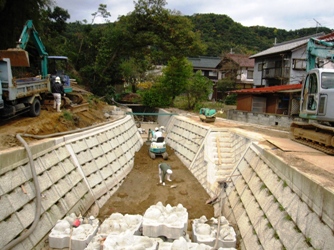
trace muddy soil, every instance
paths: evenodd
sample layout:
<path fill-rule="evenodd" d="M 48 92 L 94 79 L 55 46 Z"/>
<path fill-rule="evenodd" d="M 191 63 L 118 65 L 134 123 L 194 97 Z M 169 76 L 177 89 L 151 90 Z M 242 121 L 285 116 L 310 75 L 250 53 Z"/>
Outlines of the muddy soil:
<path fill-rule="evenodd" d="M 214 216 L 213 206 L 206 203 L 210 198 L 204 189 L 183 163 L 179 159 L 171 148 L 167 146 L 167 151 L 169 155 L 168 160 L 164 160 L 159 155 L 154 159 L 150 158 L 148 152 L 148 146 L 144 143 L 143 147 L 135 154 L 134 167 L 121 186 L 100 210 L 99 217 L 102 221 L 113 213 L 118 212 L 124 214 L 138 214 L 143 215 L 148 208 L 160 201 L 165 206 L 169 204 L 174 207 L 181 203 L 187 209 L 188 213 L 189 222 L 193 219 L 199 218 L 204 215 L 208 219 Z M 158 163 L 167 162 L 171 167 L 173 171 L 171 178 L 171 182 L 166 181 L 166 186 L 159 184 L 158 169 Z"/>

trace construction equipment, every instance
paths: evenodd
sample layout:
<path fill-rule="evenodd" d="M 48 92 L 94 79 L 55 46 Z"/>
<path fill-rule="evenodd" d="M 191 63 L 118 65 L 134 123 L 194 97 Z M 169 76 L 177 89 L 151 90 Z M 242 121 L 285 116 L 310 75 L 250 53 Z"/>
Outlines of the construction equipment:
<path fill-rule="evenodd" d="M 162 156 L 164 160 L 166 160 L 168 159 L 168 155 L 166 145 L 166 143 L 163 136 L 161 136 L 157 138 L 155 138 L 154 131 L 150 129 L 149 129 L 148 133 L 147 142 L 150 146 L 149 149 L 149 156 L 153 159 L 155 159 L 157 155 L 161 155 Z"/>
<path fill-rule="evenodd" d="M 303 82 L 301 94 L 299 118 L 302 118 L 302 121 L 293 121 L 290 127 L 290 138 L 296 141 L 309 146 L 315 148 L 328 154 L 334 154 L 334 109 L 332 108 L 334 105 L 334 69 L 326 68 L 322 68 L 327 64 L 334 62 L 334 43 L 311 38 L 307 45 L 307 74 Z"/>
<path fill-rule="evenodd" d="M 62 106 L 69 107 L 73 104 L 77 105 L 82 103 L 83 99 L 82 95 L 77 93 L 73 93 L 69 76 L 66 74 L 68 59 L 66 56 L 49 56 L 33 24 L 32 20 L 28 20 L 24 26 L 19 40 L 17 44 L 17 50 L 25 51 L 28 42 L 31 36 L 42 60 L 41 63 L 41 74 L 43 78 L 50 74 L 50 78 L 51 84 L 58 75 L 61 79 L 66 97 L 62 96 Z M 52 101 L 53 99 L 52 95 L 48 95 L 47 100 Z M 24 61 L 23 59 L 23 55 L 20 55 L 20 61 Z"/>
<path fill-rule="evenodd" d="M 0 115 L 4 120 L 26 112 L 29 112 L 31 116 L 38 116 L 40 113 L 42 103 L 47 104 L 51 102 L 53 103 L 53 97 L 51 93 L 50 81 L 56 77 L 55 73 L 50 75 L 48 72 L 48 63 L 49 57 L 44 45 L 41 40 L 38 33 L 33 25 L 32 20 L 28 20 L 25 24 L 22 31 L 16 47 L 0 51 L 0 80 L 1 84 L 0 107 Z M 22 67 L 30 67 L 29 55 L 25 49 L 31 37 L 38 52 L 41 62 L 40 75 L 36 77 L 26 77 L 26 72 L 22 72 Z M 69 80 L 64 89 L 67 97 L 62 97 L 62 106 L 68 107 L 72 109 L 72 111 L 82 111 L 88 109 L 88 103 L 82 105 L 83 97 L 79 94 L 73 94 Z M 63 60 L 62 56 L 59 60 Z"/>
<path fill-rule="evenodd" d="M 199 112 L 199 117 L 202 122 L 214 122 L 216 118 L 216 110 L 214 109 L 205 108 L 201 108 Z"/>
<path fill-rule="evenodd" d="M 10 118 L 20 114 L 28 112 L 32 116 L 37 116 L 40 114 L 41 104 L 50 90 L 50 80 L 47 71 L 47 57 L 48 55 L 42 42 L 38 34 L 33 28 L 32 22 L 27 22 L 20 37 L 17 48 L 0 51 L 0 88 L 1 92 L 0 97 L 0 115 L 2 120 Z M 31 29 L 33 29 L 33 40 L 36 46 L 41 59 L 42 70 L 40 76 L 34 77 L 28 77 L 19 72 L 19 68 L 25 67 L 29 67 L 30 65 L 28 54 L 22 47 L 25 47 L 28 41 L 28 38 L 25 34 Z M 13 77 L 13 70 L 18 73 Z"/>
<path fill-rule="evenodd" d="M 60 77 L 64 90 L 66 97 L 63 97 L 64 106 L 68 106 L 72 104 L 76 104 L 77 105 L 82 103 L 83 101 L 83 96 L 78 93 L 74 93 L 70 78 L 69 77 L 66 73 L 68 68 L 68 57 L 64 56 L 48 56 L 48 68 L 50 73 L 51 71 L 50 77 L 51 83 L 54 81 L 57 76 Z"/>

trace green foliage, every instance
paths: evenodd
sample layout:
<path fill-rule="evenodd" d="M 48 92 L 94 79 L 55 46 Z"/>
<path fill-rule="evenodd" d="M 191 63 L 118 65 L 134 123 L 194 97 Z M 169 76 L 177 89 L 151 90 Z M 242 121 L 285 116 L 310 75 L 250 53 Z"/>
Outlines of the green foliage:
<path fill-rule="evenodd" d="M 263 190 L 267 188 L 267 186 L 263 183 L 260 188 L 260 190 Z"/>
<path fill-rule="evenodd" d="M 172 101 L 171 98 L 165 93 L 167 92 L 165 87 L 159 83 L 153 85 L 152 88 L 143 92 L 140 92 L 141 98 L 142 96 L 142 101 L 143 105 L 150 107 L 166 107 L 170 106 Z"/>
<path fill-rule="evenodd" d="M 74 120 L 73 115 L 72 113 L 67 110 L 64 110 L 63 113 L 63 118 L 67 121 L 73 121 Z"/>
<path fill-rule="evenodd" d="M 163 75 L 161 81 L 162 84 L 166 90 L 166 95 L 171 97 L 172 99 L 172 104 L 173 104 L 175 97 L 185 92 L 187 88 L 189 81 L 189 80 L 193 73 L 192 64 L 185 58 L 181 58 L 181 59 L 174 57 L 172 57 L 167 66 L 163 71 Z"/>
<path fill-rule="evenodd" d="M 311 247 L 312 246 L 311 242 L 311 238 L 309 237 L 308 236 L 305 240 L 305 241 L 308 245 L 309 246 Z"/>
<path fill-rule="evenodd" d="M 235 105 L 237 101 L 237 94 L 231 94 L 227 95 L 224 101 L 225 104 L 228 105 Z"/>
<path fill-rule="evenodd" d="M 223 52 L 228 52 L 231 50 L 236 53 L 249 54 L 254 54 L 269 48 L 272 47 L 275 40 L 279 43 L 321 32 L 329 33 L 332 31 L 328 28 L 324 27 L 316 28 L 318 27 L 301 29 L 293 31 L 289 31 L 281 29 L 264 27 L 265 26 L 255 26 L 247 27 L 243 26 L 239 23 L 233 21 L 229 16 L 209 13 L 211 14 L 195 14 L 188 17 L 194 25 L 194 30 L 201 32 L 201 39 L 207 47 L 207 53 L 204 55 L 211 56 L 215 56 L 219 55 Z"/>
<path fill-rule="evenodd" d="M 209 95 L 212 90 L 212 81 L 208 79 L 209 78 L 203 76 L 201 71 L 197 71 L 197 72 L 193 74 L 186 87 L 185 93 L 187 98 L 187 109 L 192 110 L 190 109 L 194 109 L 195 106 L 202 101 L 208 100 Z"/>

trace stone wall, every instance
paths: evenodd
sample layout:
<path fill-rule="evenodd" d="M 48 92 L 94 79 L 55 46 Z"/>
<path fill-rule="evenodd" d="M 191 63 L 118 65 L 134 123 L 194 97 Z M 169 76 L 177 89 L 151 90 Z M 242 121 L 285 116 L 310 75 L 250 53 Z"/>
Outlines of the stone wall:
<path fill-rule="evenodd" d="M 275 126 L 289 128 L 291 123 L 293 120 L 293 118 L 286 115 L 275 114 L 263 113 L 254 113 L 245 111 L 241 111 L 232 109 L 227 111 L 227 118 L 231 120 L 244 122 L 248 123 L 259 124 L 266 126 Z"/>

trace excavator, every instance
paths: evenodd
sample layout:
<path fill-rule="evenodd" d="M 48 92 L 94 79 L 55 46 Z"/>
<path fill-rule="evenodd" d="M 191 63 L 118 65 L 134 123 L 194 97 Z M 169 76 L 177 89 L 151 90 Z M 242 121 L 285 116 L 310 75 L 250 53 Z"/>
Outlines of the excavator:
<path fill-rule="evenodd" d="M 11 64 L 17 67 L 30 67 L 30 63 L 28 54 L 26 50 L 27 44 L 31 38 L 37 50 L 41 60 L 41 79 L 47 79 L 48 77 L 51 82 L 55 80 L 56 76 L 60 76 L 63 84 L 66 97 L 62 97 L 62 106 L 69 107 L 74 104 L 82 104 L 83 98 L 80 94 L 74 93 L 70 83 L 69 77 L 64 73 L 64 70 L 60 71 L 56 71 L 55 65 L 59 65 L 58 61 L 59 62 L 67 62 L 67 57 L 61 56 L 49 56 L 43 43 L 38 33 L 33 24 L 32 20 L 28 20 L 25 24 L 22 31 L 19 39 L 17 43 L 16 48 L 12 48 L 5 50 L 0 50 L 0 58 L 10 58 Z M 53 98 L 50 91 L 48 95 L 47 93 L 43 101 L 44 103 L 51 102 Z M 50 64 L 51 68 L 51 73 L 50 75 L 48 68 Z"/>
<path fill-rule="evenodd" d="M 307 45 L 307 63 L 306 68 L 307 74 L 303 82 L 301 92 L 299 116 L 301 121 L 292 121 L 290 128 L 290 139 L 314 148 L 331 155 L 334 155 L 334 73 L 334 69 L 327 66 L 334 62 L 334 43 L 323 40 L 319 40 L 315 38 L 310 38 Z"/>

